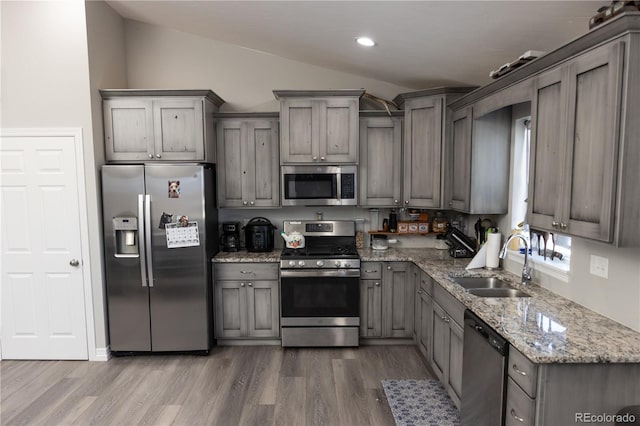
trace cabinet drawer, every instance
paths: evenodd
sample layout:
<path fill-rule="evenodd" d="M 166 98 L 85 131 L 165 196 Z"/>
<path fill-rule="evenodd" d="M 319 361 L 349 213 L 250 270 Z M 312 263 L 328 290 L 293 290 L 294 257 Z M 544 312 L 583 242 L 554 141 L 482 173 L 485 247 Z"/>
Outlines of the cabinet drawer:
<path fill-rule="evenodd" d="M 535 400 L 530 398 L 510 377 L 507 382 L 507 392 L 505 418 L 505 426 L 513 426 L 534 425 L 535 419 Z"/>
<path fill-rule="evenodd" d="M 509 350 L 508 375 L 531 397 L 535 397 L 537 388 L 537 366 L 529 360 L 512 346 Z"/>
<path fill-rule="evenodd" d="M 433 280 L 429 275 L 424 272 L 421 272 L 420 277 L 420 286 L 421 290 L 432 296 L 433 294 Z"/>
<path fill-rule="evenodd" d="M 361 279 L 381 279 L 382 273 L 382 264 L 379 262 L 364 262 L 361 266 Z"/>
<path fill-rule="evenodd" d="M 457 300 L 437 283 L 433 285 L 433 295 L 434 299 L 458 325 L 464 325 L 464 312 L 465 308 L 464 305 Z"/>
<path fill-rule="evenodd" d="M 279 265 L 276 263 L 228 263 L 226 264 L 214 264 L 214 278 L 216 281 L 223 280 L 237 280 L 257 279 L 278 280 Z"/>

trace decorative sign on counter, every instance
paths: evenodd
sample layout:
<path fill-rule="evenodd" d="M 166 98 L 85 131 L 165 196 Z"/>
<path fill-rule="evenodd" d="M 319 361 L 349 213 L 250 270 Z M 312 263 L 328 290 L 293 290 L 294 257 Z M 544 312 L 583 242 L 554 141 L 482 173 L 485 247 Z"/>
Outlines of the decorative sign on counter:
<path fill-rule="evenodd" d="M 189 221 L 185 227 L 175 223 L 167 224 L 165 225 L 167 245 L 167 248 L 180 248 L 196 246 L 200 246 L 198 224 L 194 221 Z"/>

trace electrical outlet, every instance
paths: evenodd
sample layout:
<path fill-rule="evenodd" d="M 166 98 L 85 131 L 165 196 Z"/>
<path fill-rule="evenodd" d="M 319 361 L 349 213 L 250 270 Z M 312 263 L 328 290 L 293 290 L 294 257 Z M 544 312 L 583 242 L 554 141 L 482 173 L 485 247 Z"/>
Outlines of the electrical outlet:
<path fill-rule="evenodd" d="M 590 257 L 590 274 L 601 277 L 607 279 L 608 277 L 608 259 L 600 256 L 592 255 Z"/>

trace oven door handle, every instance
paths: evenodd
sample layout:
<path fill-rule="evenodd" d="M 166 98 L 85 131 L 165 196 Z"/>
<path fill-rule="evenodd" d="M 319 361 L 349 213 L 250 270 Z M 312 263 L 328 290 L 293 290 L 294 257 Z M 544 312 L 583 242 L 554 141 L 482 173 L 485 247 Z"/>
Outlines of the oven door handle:
<path fill-rule="evenodd" d="M 307 269 L 305 270 L 281 270 L 280 274 L 282 278 L 283 277 L 351 277 L 360 277 L 360 269 L 313 269 L 311 270 Z"/>

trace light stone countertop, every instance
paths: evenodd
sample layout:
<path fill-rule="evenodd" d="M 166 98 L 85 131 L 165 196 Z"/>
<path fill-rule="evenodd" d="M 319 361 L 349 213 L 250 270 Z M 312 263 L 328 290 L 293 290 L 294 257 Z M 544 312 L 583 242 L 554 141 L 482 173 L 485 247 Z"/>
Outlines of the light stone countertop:
<path fill-rule="evenodd" d="M 493 328 L 529 359 L 536 363 L 640 363 L 640 333 L 535 284 L 529 284 L 526 288 L 521 285 L 519 276 L 505 271 L 489 271 L 482 269 L 468 271 L 464 269 L 471 259 L 454 259 L 448 255 L 448 251 L 428 248 L 420 249 L 401 249 L 391 248 L 383 251 L 368 249 L 359 250 L 361 261 L 411 261 L 428 274 L 449 293 Z M 448 277 L 461 275 L 468 276 L 486 276 L 499 277 L 514 287 L 525 291 L 533 297 L 527 298 L 483 298 L 471 295 Z M 215 263 L 236 262 L 279 262 L 281 249 L 266 253 L 251 253 L 244 251 L 229 253 L 220 252 L 211 260 Z"/>
<path fill-rule="evenodd" d="M 481 269 L 467 271 L 463 269 L 471 259 L 452 259 L 446 250 L 426 249 L 391 249 L 384 251 L 365 249 L 360 251 L 361 261 L 412 261 L 459 301 L 493 328 L 529 359 L 537 363 L 640 363 L 640 333 L 535 284 L 521 285 L 519 276 L 505 271 L 489 271 Z M 453 275 L 478 276 L 495 276 L 530 294 L 531 298 L 483 298 L 472 295 L 448 278 Z"/>
<path fill-rule="evenodd" d="M 253 263 L 257 262 L 272 263 L 279 263 L 280 261 L 281 249 L 275 249 L 270 252 L 249 252 L 245 250 L 241 250 L 236 252 L 220 252 L 212 258 L 212 263 Z"/>

